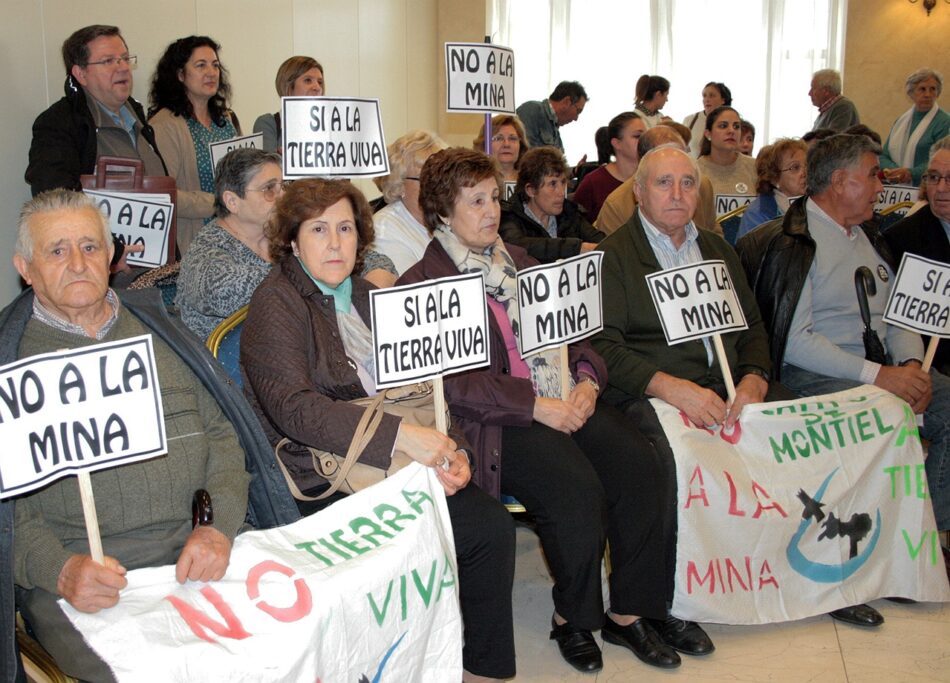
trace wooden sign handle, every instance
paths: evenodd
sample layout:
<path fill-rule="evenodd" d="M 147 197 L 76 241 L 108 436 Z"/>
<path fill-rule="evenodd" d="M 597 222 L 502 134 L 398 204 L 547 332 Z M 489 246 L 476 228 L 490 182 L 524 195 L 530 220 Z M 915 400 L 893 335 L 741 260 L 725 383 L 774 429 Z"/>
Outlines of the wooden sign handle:
<path fill-rule="evenodd" d="M 713 333 L 712 338 L 717 356 L 723 375 L 730 403 L 734 401 L 736 396 L 736 390 L 726 354 L 722 342 L 721 335 Z"/>
<path fill-rule="evenodd" d="M 104 558 L 98 522 L 90 476 L 88 471 L 80 471 L 77 476 L 90 550 L 90 555 L 94 561 L 103 564 Z"/>
<path fill-rule="evenodd" d="M 559 347 L 560 361 L 561 399 L 565 401 L 569 400 L 571 392 L 571 375 L 569 363 L 568 344 L 563 344 Z"/>
<path fill-rule="evenodd" d="M 436 422 L 436 427 L 438 431 L 444 435 L 447 435 L 446 400 L 445 400 L 443 380 L 442 376 L 438 376 L 433 379 L 434 399 Z"/>
<path fill-rule="evenodd" d="M 934 335 L 929 341 L 921 369 L 926 373 L 929 373 L 937 348 L 940 338 Z"/>

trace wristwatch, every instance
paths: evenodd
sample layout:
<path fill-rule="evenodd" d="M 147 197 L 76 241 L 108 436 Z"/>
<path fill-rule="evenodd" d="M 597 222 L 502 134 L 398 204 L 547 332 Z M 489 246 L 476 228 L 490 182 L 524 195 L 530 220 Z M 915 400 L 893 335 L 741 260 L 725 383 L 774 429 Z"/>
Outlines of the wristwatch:
<path fill-rule="evenodd" d="M 194 494 L 192 504 L 193 529 L 202 526 L 211 526 L 214 522 L 214 516 L 212 502 L 210 494 L 205 489 L 197 489 Z"/>
<path fill-rule="evenodd" d="M 745 372 L 743 376 L 750 374 L 758 376 L 768 383 L 770 381 L 770 377 L 768 373 L 761 369 L 756 367 L 747 367 Z"/>

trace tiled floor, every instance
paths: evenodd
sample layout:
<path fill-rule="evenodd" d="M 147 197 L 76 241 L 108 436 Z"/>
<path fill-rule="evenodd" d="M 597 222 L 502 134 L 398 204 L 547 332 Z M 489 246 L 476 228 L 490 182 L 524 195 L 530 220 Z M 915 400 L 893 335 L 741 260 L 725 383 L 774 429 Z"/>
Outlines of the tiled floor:
<path fill-rule="evenodd" d="M 642 664 L 628 650 L 598 641 L 604 649 L 604 668 L 597 676 L 577 673 L 560 658 L 556 644 L 548 639 L 551 611 L 550 580 L 535 533 L 519 525 L 514 600 L 514 618 L 518 665 L 517 683 L 538 682 L 566 682 L 605 683 L 667 681 L 713 681 L 856 683 L 876 682 L 891 683 L 934 681 L 950 682 L 950 603 L 901 605 L 882 600 L 872 604 L 887 618 L 881 629 L 863 629 L 835 623 L 828 615 L 786 624 L 753 627 L 709 625 L 707 629 L 718 650 L 704 658 L 683 657 L 683 665 L 674 671 L 660 670 Z"/>

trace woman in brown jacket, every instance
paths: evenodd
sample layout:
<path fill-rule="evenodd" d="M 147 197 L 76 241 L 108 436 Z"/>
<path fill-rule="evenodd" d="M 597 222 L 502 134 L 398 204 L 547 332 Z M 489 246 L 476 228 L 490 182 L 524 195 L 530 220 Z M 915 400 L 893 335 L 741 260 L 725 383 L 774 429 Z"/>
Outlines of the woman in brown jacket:
<path fill-rule="evenodd" d="M 272 444 L 287 436 L 298 444 L 345 454 L 364 409 L 347 401 L 375 393 L 368 293 L 373 285 L 353 274 L 373 238 L 372 216 L 365 198 L 353 185 L 340 181 L 308 179 L 294 182 L 278 201 L 267 229 L 274 268 L 254 293 L 240 342 L 245 391 Z M 514 531 L 511 517 L 500 503 L 470 483 L 469 456 L 452 437 L 424 427 L 404 423 L 396 416 L 386 415 L 361 457 L 361 463 L 388 469 L 394 448 L 403 451 L 424 465 L 433 467 L 446 493 L 458 559 L 460 595 L 465 639 L 463 654 L 466 681 L 512 677 L 515 671 L 511 599 L 514 563 Z M 309 453 L 300 447 L 282 460 L 302 492 L 313 497 L 329 485 L 315 473 Z M 305 514 L 333 501 L 333 497 L 318 503 L 297 503 Z"/>

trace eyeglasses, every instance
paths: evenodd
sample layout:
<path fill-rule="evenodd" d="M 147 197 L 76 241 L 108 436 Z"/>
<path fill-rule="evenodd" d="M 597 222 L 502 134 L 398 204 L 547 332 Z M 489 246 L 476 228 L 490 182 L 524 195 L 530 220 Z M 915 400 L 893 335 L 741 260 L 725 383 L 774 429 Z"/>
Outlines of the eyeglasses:
<path fill-rule="evenodd" d="M 923 174 L 922 179 L 927 182 L 927 186 L 938 187 L 941 182 L 942 181 L 947 183 L 948 187 L 950 187 L 950 175 L 943 176 L 935 172 L 928 172 Z"/>
<path fill-rule="evenodd" d="M 781 173 L 787 172 L 798 173 L 805 169 L 805 166 L 799 163 L 794 163 L 788 167 L 780 169 Z"/>
<path fill-rule="evenodd" d="M 497 134 L 491 137 L 491 141 L 495 143 L 507 142 L 512 143 L 520 143 L 520 138 L 516 135 L 512 135 L 506 136 L 501 134 Z"/>
<path fill-rule="evenodd" d="M 122 56 L 103 59 L 95 62 L 87 62 L 86 66 L 97 65 L 106 66 L 111 68 L 125 64 L 131 66 L 135 66 L 137 63 L 137 55 L 122 55 Z"/>
<path fill-rule="evenodd" d="M 284 182 L 275 180 L 268 183 L 260 188 L 247 188 L 246 192 L 260 192 L 266 201 L 273 201 L 285 190 L 290 186 L 291 182 Z"/>

